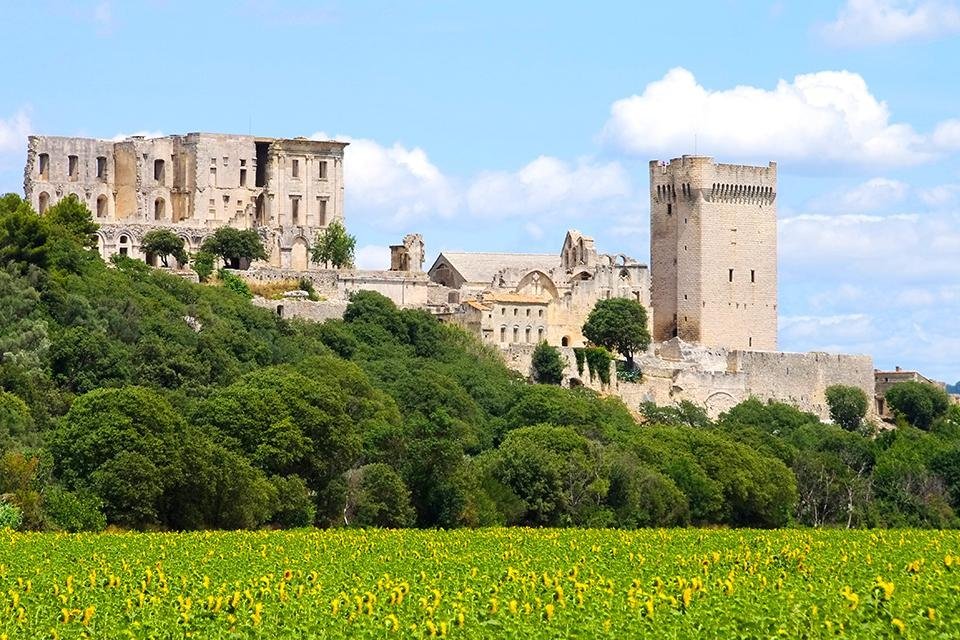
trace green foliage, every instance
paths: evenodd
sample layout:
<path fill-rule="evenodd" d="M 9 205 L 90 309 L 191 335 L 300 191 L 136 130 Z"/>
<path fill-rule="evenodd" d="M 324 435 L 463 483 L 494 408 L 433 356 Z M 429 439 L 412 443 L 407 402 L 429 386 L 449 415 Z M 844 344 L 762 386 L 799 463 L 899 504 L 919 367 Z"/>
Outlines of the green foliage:
<path fill-rule="evenodd" d="M 636 352 L 645 350 L 650 342 L 650 335 L 647 326 L 647 315 L 645 307 L 638 301 L 622 298 L 611 298 L 598 301 L 589 315 L 583 327 L 583 335 L 595 345 L 604 347 L 610 351 L 619 353 L 625 357 L 629 368 L 633 369 L 633 357 Z"/>
<path fill-rule="evenodd" d="M 576 362 L 576 366 L 578 374 L 582 379 L 586 357 L 584 348 L 576 347 L 578 348 L 574 348 L 574 353 Z"/>
<path fill-rule="evenodd" d="M 163 267 L 168 267 L 168 257 L 172 256 L 182 265 L 187 263 L 188 257 L 184 247 L 184 240 L 168 229 L 155 229 L 146 233 L 141 240 L 141 250 L 150 255 L 160 257 Z"/>
<path fill-rule="evenodd" d="M 84 531 L 102 531 L 106 526 L 106 519 L 101 510 L 101 500 L 95 495 L 86 491 L 68 491 L 60 487 L 54 486 L 47 491 L 44 498 L 44 509 L 51 527 L 73 533 Z"/>
<path fill-rule="evenodd" d="M 242 268 L 252 260 L 264 260 L 268 257 L 258 234 L 254 229 L 241 230 L 230 227 L 220 227 L 202 243 L 201 251 L 221 258 L 226 266 L 232 268 Z"/>
<path fill-rule="evenodd" d="M 22 513 L 19 507 L 4 500 L 0 500 L 0 530 L 8 529 L 17 530 L 22 526 Z"/>
<path fill-rule="evenodd" d="M 62 229 L 81 246 L 87 248 L 94 248 L 98 245 L 96 233 L 99 228 L 93 221 L 91 212 L 79 199 L 76 195 L 70 194 L 46 210 L 42 216 L 54 227 Z"/>
<path fill-rule="evenodd" d="M 559 350 L 543 341 L 538 344 L 532 355 L 532 364 L 533 378 L 536 382 L 544 384 L 559 384 L 562 382 L 565 365 Z"/>
<path fill-rule="evenodd" d="M 858 387 L 842 385 L 834 385 L 827 387 L 825 393 L 831 418 L 836 424 L 849 431 L 859 429 L 868 407 L 868 399 L 866 394 Z"/>
<path fill-rule="evenodd" d="M 205 282 L 213 272 L 216 258 L 215 254 L 201 249 L 193 254 L 193 267 L 201 282 Z"/>
<path fill-rule="evenodd" d="M 686 426 L 698 428 L 707 428 L 712 424 L 704 408 L 689 401 L 684 400 L 672 406 L 659 406 L 652 402 L 645 402 L 640 405 L 640 412 L 647 423 L 652 424 L 674 426 Z"/>
<path fill-rule="evenodd" d="M 324 229 L 317 233 L 311 252 L 311 260 L 318 264 L 331 266 L 338 269 L 353 266 L 356 241 L 355 237 L 347 233 L 345 228 L 339 220 L 335 220 Z"/>
<path fill-rule="evenodd" d="M 276 503 L 271 521 L 278 526 L 286 528 L 305 527 L 313 525 L 316 517 L 316 507 L 313 500 L 312 493 L 303 479 L 295 475 L 285 477 L 275 476 L 271 479 L 276 495 Z"/>
<path fill-rule="evenodd" d="M 218 276 L 225 288 L 247 299 L 251 299 L 253 296 L 248 284 L 240 277 L 224 269 L 220 269 Z"/>
<path fill-rule="evenodd" d="M 607 349 L 603 347 L 588 347 L 584 349 L 584 354 L 591 380 L 593 380 L 594 376 L 598 377 L 603 384 L 610 384 L 610 365 L 614 358 Z"/>
<path fill-rule="evenodd" d="M 411 504 L 409 491 L 400 476 L 389 465 L 382 463 L 374 463 L 346 473 L 348 489 L 344 514 L 345 523 L 353 525 L 398 528 L 411 526 L 415 521 L 415 513 Z"/>
<path fill-rule="evenodd" d="M 17 445 L 32 444 L 34 427 L 32 416 L 28 406 L 16 395 L 0 390 L 0 451 L 4 451 Z"/>
<path fill-rule="evenodd" d="M 48 266 L 51 252 L 50 240 L 51 230 L 48 221 L 38 216 L 27 203 L 15 194 L 6 194 L 0 198 L 0 267 L 9 267 L 19 273 L 26 273 L 30 266 L 43 269 Z"/>
<path fill-rule="evenodd" d="M 890 386 L 885 395 L 886 401 L 895 414 L 901 417 L 915 427 L 926 430 L 930 428 L 937 418 L 945 414 L 951 402 L 945 391 L 935 386 L 917 381 L 906 381 Z"/>

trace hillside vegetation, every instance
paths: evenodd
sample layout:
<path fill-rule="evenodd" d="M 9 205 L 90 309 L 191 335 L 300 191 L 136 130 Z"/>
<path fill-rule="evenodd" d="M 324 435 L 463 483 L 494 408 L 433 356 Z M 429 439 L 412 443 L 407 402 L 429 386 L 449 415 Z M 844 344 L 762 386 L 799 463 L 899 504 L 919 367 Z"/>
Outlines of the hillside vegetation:
<path fill-rule="evenodd" d="M 284 320 L 250 305 L 242 290 L 192 283 L 124 257 L 108 266 L 95 253 L 89 213 L 66 200 L 39 216 L 16 195 L 0 197 L 0 448 L 0 522 L 28 529 L 97 529 L 109 524 L 138 529 L 176 529 L 329 526 L 451 527 L 497 525 L 642 527 L 683 525 L 782 526 L 792 523 L 851 526 L 956 526 L 960 495 L 960 412 L 952 407 L 921 430 L 905 424 L 878 437 L 844 430 L 787 406 L 747 401 L 713 422 L 694 406 L 644 409 L 649 420 L 640 426 L 620 401 L 585 390 L 529 383 L 506 369 L 496 354 L 457 328 L 439 324 L 425 312 L 400 310 L 379 294 L 361 292 L 354 297 L 343 320 L 319 324 Z"/>

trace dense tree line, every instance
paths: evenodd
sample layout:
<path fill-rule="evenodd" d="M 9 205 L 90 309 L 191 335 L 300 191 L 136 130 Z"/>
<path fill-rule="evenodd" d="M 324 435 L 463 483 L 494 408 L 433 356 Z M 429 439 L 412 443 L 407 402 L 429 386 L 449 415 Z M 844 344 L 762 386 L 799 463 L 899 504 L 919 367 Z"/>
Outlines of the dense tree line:
<path fill-rule="evenodd" d="M 619 401 L 590 391 L 529 382 L 507 369 L 496 354 L 474 338 L 419 311 L 400 310 L 378 293 L 355 294 L 343 319 L 320 324 L 285 320 L 249 304 L 245 295 L 226 286 L 198 285 L 127 258 L 106 265 L 91 248 L 92 221 L 75 203 L 52 207 L 41 217 L 16 195 L 0 198 L 0 495 L 0 520 L 30 529 L 97 529 L 106 526 L 170 529 L 319 526 L 670 526 L 687 524 L 773 527 L 791 524 L 854 526 L 955 526 L 960 502 L 960 412 L 911 392 L 903 394 L 900 428 L 875 435 L 851 417 L 842 429 L 785 405 L 745 401 L 714 422 L 695 406 L 643 407 L 640 421 Z M 549 353 L 543 360 L 544 381 L 556 382 L 557 363 Z M 858 400 L 847 398 L 844 415 L 857 412 Z"/>

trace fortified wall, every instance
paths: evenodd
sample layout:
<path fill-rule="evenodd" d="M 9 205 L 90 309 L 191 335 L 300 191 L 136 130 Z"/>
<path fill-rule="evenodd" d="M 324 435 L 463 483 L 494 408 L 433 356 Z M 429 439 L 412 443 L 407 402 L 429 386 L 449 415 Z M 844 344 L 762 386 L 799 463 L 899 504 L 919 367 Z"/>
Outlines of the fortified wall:
<path fill-rule="evenodd" d="M 713 418 L 752 396 L 765 400 L 783 402 L 817 415 L 823 420 L 830 420 L 825 395 L 826 388 L 837 383 L 862 388 L 869 398 L 874 397 L 874 373 L 872 357 L 863 355 L 842 355 L 819 352 L 804 353 L 728 350 L 720 348 L 706 348 L 688 344 L 675 338 L 665 343 L 655 344 L 648 353 L 636 358 L 644 376 L 640 383 L 617 382 L 614 391 L 630 408 L 635 409 L 643 402 L 653 402 L 659 405 L 672 405 L 684 400 L 705 407 L 709 416 Z"/>

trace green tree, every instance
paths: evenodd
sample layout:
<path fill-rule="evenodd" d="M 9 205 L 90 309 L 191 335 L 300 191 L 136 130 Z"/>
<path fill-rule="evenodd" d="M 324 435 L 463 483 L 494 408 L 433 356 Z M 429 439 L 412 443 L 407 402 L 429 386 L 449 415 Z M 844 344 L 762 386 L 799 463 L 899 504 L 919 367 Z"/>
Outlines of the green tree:
<path fill-rule="evenodd" d="M 92 212 L 79 199 L 76 195 L 70 194 L 46 210 L 43 217 L 49 221 L 51 225 L 63 229 L 79 244 L 85 248 L 94 248 L 98 245 L 96 233 L 99 227 L 93 220 Z"/>
<path fill-rule="evenodd" d="M 355 525 L 397 528 L 412 526 L 415 521 L 415 513 L 410 501 L 410 492 L 399 474 L 388 465 L 383 463 L 374 463 L 346 473 L 347 488 L 346 501 L 343 513 L 345 523 Z"/>
<path fill-rule="evenodd" d="M 35 213 L 28 203 L 15 194 L 6 194 L 0 198 L 0 266 L 11 265 L 19 272 L 26 272 L 29 265 L 33 265 L 42 269 L 47 267 L 50 259 L 50 227 L 48 221 Z"/>
<path fill-rule="evenodd" d="M 563 378 L 563 373 L 565 368 L 560 351 L 556 348 L 549 345 L 545 340 L 538 344 L 533 353 L 532 358 L 532 365 L 533 377 L 536 382 L 544 384 L 560 384 Z"/>
<path fill-rule="evenodd" d="M 950 400 L 945 391 L 933 385 L 916 381 L 906 381 L 890 386 L 885 395 L 886 401 L 895 414 L 902 417 L 915 427 L 926 430 L 930 429 L 935 419 L 945 414 L 950 405 Z"/>
<path fill-rule="evenodd" d="M 356 238 L 348 233 L 340 220 L 335 220 L 324 229 L 317 233 L 311 252 L 311 258 L 313 262 L 323 265 L 329 264 L 334 268 L 349 268 L 353 266 Z"/>
<path fill-rule="evenodd" d="M 159 257 L 164 267 L 168 267 L 168 256 L 172 256 L 182 265 L 187 263 L 188 257 L 184 247 L 184 240 L 168 229 L 154 229 L 145 234 L 141 242 L 141 249 L 148 254 Z"/>
<path fill-rule="evenodd" d="M 843 385 L 832 385 L 826 389 L 825 394 L 831 418 L 836 424 L 849 431 L 853 431 L 859 428 L 868 408 L 868 399 L 866 393 L 858 387 Z"/>
<path fill-rule="evenodd" d="M 268 257 L 258 233 L 253 229 L 241 230 L 230 227 L 220 227 L 209 237 L 204 241 L 201 247 L 201 251 L 220 257 L 226 266 L 236 269 L 253 260 L 266 260 Z"/>
<path fill-rule="evenodd" d="M 624 298 L 611 298 L 598 301 L 589 315 L 583 327 L 583 333 L 586 338 L 596 345 L 605 347 L 624 356 L 630 369 L 634 368 L 633 358 L 635 353 L 646 349 L 651 340 L 647 325 L 647 311 L 640 302 Z"/>
<path fill-rule="evenodd" d="M 206 281 L 213 272 L 216 256 L 208 251 L 201 250 L 193 253 L 193 267 L 201 282 Z"/>

